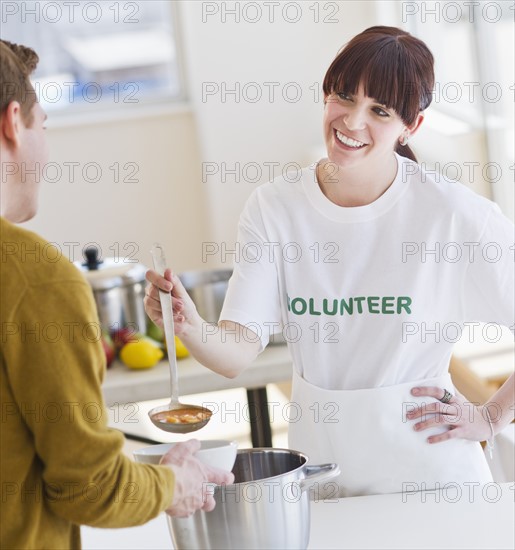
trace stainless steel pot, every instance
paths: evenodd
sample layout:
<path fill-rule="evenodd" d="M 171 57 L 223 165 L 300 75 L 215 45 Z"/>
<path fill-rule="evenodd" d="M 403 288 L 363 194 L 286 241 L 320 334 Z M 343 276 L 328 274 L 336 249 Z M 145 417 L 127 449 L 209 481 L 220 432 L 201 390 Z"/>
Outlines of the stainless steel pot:
<path fill-rule="evenodd" d="M 208 270 L 190 271 L 179 274 L 179 277 L 186 290 L 192 299 L 200 316 L 209 323 L 217 323 L 219 318 L 227 290 L 229 280 L 232 274 L 232 269 L 215 269 L 213 270 Z"/>
<path fill-rule="evenodd" d="M 145 281 L 146 268 L 142 264 L 125 262 L 123 258 L 107 258 L 101 261 L 98 257 L 98 248 L 90 247 L 84 251 L 86 262 L 74 262 L 81 271 L 92 287 L 100 322 L 103 329 L 109 332 L 117 331 L 125 327 L 130 328 L 133 333 L 145 333 L 147 328 L 147 317 L 144 309 Z"/>
<path fill-rule="evenodd" d="M 186 290 L 192 299 L 200 316 L 209 323 L 218 323 L 223 304 L 227 290 L 229 281 L 232 275 L 232 269 L 214 269 L 212 270 L 201 270 L 184 272 L 179 274 L 179 277 Z M 272 334 L 270 338 L 270 344 L 284 344 L 285 340 L 282 334 Z"/>
<path fill-rule="evenodd" d="M 214 495 L 217 507 L 211 512 L 198 511 L 189 518 L 167 518 L 174 547 L 178 550 L 211 549 L 304 549 L 308 547 L 310 528 L 310 513 L 309 488 L 339 474 L 339 467 L 335 464 L 308 466 L 308 457 L 300 452 L 284 449 L 263 448 L 259 449 L 247 449 L 238 451 L 234 469 L 235 481 L 233 485 L 215 488 Z"/>

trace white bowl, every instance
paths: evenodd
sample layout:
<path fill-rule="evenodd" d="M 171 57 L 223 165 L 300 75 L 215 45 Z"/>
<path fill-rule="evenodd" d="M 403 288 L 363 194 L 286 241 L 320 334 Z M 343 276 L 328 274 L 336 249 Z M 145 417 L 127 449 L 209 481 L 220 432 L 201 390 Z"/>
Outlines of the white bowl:
<path fill-rule="evenodd" d="M 236 457 L 238 445 L 236 441 L 220 440 L 207 440 L 201 442 L 201 449 L 194 454 L 200 461 L 207 465 L 228 471 L 232 471 Z M 137 450 L 133 452 L 134 457 L 136 462 L 151 464 L 159 464 L 161 459 L 176 443 L 168 443 L 164 444 L 159 444 Z"/>

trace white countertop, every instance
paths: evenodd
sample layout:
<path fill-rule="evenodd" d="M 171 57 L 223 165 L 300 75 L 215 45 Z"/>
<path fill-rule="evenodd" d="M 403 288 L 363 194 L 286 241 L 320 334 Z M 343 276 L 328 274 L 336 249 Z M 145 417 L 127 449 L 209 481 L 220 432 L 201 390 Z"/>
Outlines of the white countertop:
<path fill-rule="evenodd" d="M 447 490 L 347 498 L 326 502 L 312 502 L 311 507 L 311 526 L 310 549 L 467 549 L 513 549 L 515 545 L 515 483 L 493 484 L 471 487 L 458 496 L 456 490 L 451 487 Z M 147 549 L 172 549 L 165 514 L 142 526 L 126 529 L 99 529 L 82 527 L 82 540 L 84 550 Z"/>
<path fill-rule="evenodd" d="M 493 484 L 466 488 L 461 495 L 451 486 L 447 490 L 348 498 L 331 503 L 312 503 L 312 530 L 309 548 L 316 549 L 459 549 L 515 549 L 515 483 Z"/>
<path fill-rule="evenodd" d="M 214 373 L 190 357 L 178 361 L 179 381 L 181 395 L 187 395 L 243 387 L 249 389 L 263 387 L 268 383 L 281 382 L 292 379 L 292 364 L 287 345 L 275 345 L 267 347 L 247 369 L 234 379 L 230 379 Z M 129 369 L 119 361 L 115 361 L 111 367 L 107 370 L 102 388 L 107 407 L 120 403 L 130 403 L 165 398 L 170 396 L 170 384 L 168 361 L 161 361 L 154 368 L 138 370 Z"/>

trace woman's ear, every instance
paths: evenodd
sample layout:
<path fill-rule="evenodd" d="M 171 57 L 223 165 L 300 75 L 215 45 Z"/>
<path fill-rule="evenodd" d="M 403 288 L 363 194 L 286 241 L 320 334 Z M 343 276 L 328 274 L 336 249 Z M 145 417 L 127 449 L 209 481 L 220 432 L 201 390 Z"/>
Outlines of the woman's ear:
<path fill-rule="evenodd" d="M 20 141 L 21 125 L 24 125 L 22 118 L 20 104 L 16 101 L 11 101 L 0 118 L 0 124 L 1 140 L 5 142 L 8 147 L 20 147 Z"/>
<path fill-rule="evenodd" d="M 421 125 L 425 117 L 424 113 L 422 110 L 417 116 L 416 120 L 415 121 L 412 125 L 407 128 L 409 132 L 409 136 L 411 137 L 412 136 L 417 132 Z"/>

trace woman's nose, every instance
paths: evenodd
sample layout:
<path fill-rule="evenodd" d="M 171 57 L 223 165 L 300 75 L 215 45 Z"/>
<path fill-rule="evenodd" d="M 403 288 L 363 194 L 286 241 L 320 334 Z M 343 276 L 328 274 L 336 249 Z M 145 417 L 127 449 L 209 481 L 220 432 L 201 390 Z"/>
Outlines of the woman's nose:
<path fill-rule="evenodd" d="M 365 125 L 365 120 L 364 113 L 359 109 L 353 109 L 343 114 L 343 119 L 344 123 L 349 130 L 360 130 L 364 129 Z"/>

